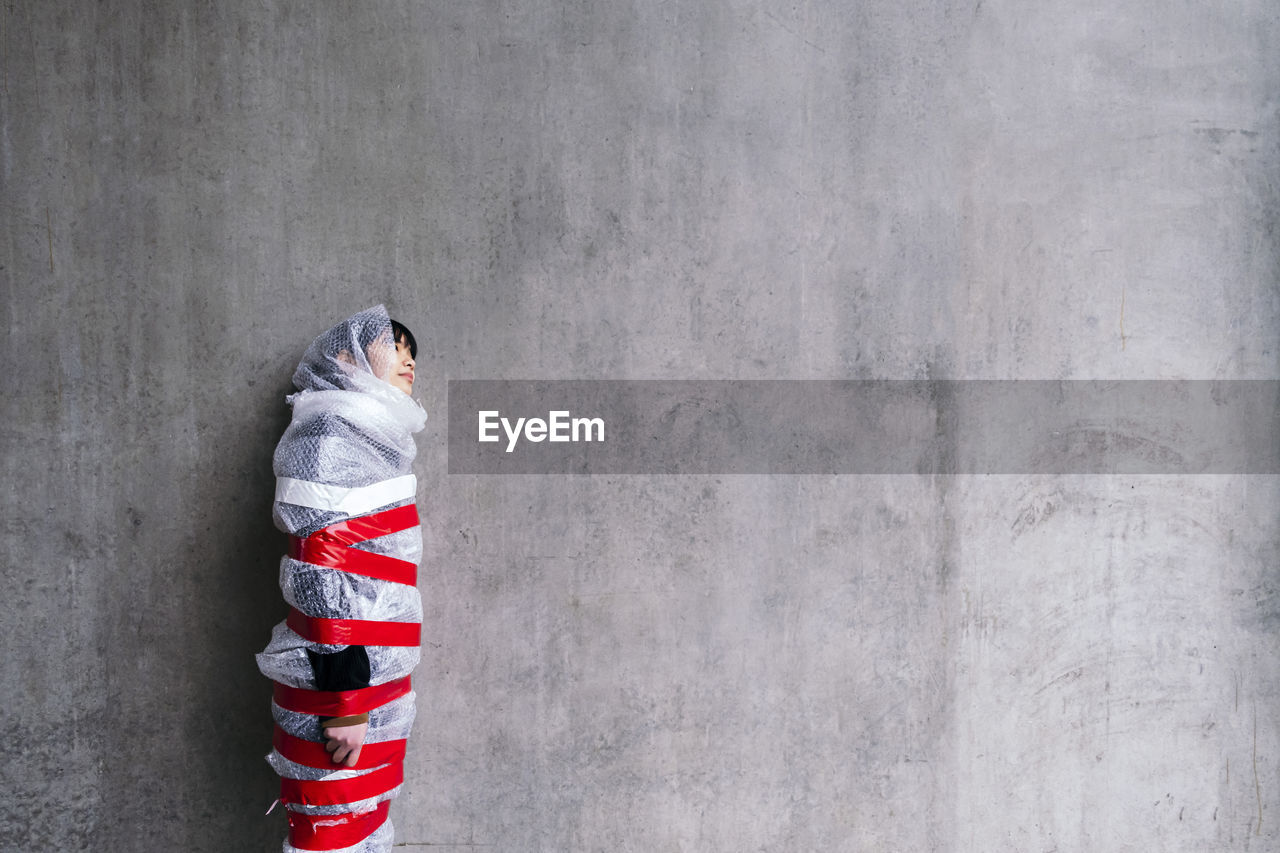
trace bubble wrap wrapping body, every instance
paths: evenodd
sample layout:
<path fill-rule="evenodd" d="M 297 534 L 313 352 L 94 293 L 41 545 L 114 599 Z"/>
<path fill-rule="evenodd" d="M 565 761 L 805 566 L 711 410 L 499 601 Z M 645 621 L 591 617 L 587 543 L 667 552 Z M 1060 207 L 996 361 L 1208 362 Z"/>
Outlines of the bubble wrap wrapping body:
<path fill-rule="evenodd" d="M 273 465 L 275 476 L 331 488 L 331 492 L 375 486 L 397 478 L 409 481 L 408 496 L 371 507 L 301 505 L 277 498 L 272 511 L 277 528 L 301 540 L 335 523 L 412 503 L 411 464 L 416 452 L 413 434 L 422 429 L 427 415 L 411 397 L 386 382 L 395 349 L 389 319 L 381 305 L 345 320 L 315 340 L 292 378 L 299 391 L 290 397 L 292 420 L 275 450 Z M 312 564 L 287 556 L 281 559 L 279 579 L 285 602 L 308 616 L 329 619 L 421 623 L 421 605 L 417 587 Z M 309 642 L 283 621 L 274 628 L 269 645 L 256 657 L 260 671 L 278 684 L 314 691 L 318 689 L 307 650 L 331 654 L 345 647 Z M 414 693 L 409 693 L 371 710 L 365 744 L 406 739 L 414 722 Z M 372 687 L 405 678 L 419 661 L 419 647 L 366 645 Z M 420 527 L 416 526 L 349 546 L 417 564 L 422 551 Z M 378 769 L 336 770 L 294 763 L 274 748 L 267 759 L 283 779 L 330 780 L 355 778 Z M 288 710 L 273 701 L 273 716 L 278 727 L 292 737 L 316 743 L 324 742 L 319 716 Z M 337 805 L 287 804 L 291 811 L 315 816 L 366 812 L 399 793 L 399 786 L 376 796 Z M 354 853 L 390 850 L 393 831 L 389 821 L 355 846 L 330 848 Z M 290 853 L 297 849 L 286 840 L 283 850 Z"/>

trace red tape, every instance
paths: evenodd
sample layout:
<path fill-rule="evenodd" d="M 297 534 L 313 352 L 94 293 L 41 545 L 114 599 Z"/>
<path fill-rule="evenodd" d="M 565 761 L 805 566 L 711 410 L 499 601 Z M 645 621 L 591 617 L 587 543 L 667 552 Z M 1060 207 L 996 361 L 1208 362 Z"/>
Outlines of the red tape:
<path fill-rule="evenodd" d="M 354 517 L 328 526 L 324 529 L 334 541 L 349 545 L 408 529 L 419 525 L 420 521 L 416 505 L 407 504 L 399 507 L 368 515 Z"/>
<path fill-rule="evenodd" d="M 387 766 L 353 778 L 330 780 L 300 780 L 282 777 L 280 799 L 285 804 L 292 803 L 313 806 L 326 806 L 352 803 L 380 796 L 402 784 L 404 780 L 403 763 L 397 762 Z"/>
<path fill-rule="evenodd" d="M 340 769 L 323 744 L 302 739 L 289 734 L 276 725 L 273 737 L 273 745 L 280 755 L 292 762 L 309 767 L 332 770 Z M 389 763 L 402 761 L 405 757 L 407 740 L 402 739 L 372 743 L 366 742 L 362 747 L 359 759 L 351 769 L 368 769 Z"/>
<path fill-rule="evenodd" d="M 414 527 L 420 523 L 416 505 L 409 504 L 379 513 L 353 518 L 328 526 L 303 539 L 291 536 L 289 540 L 289 556 L 312 565 L 337 569 L 378 579 L 415 586 L 417 568 L 415 564 L 384 555 L 349 547 L 354 544 Z"/>
<path fill-rule="evenodd" d="M 291 607 L 285 622 L 289 628 L 310 642 L 333 645 L 416 646 L 420 644 L 421 624 L 413 622 L 375 621 L 311 617 Z"/>
<path fill-rule="evenodd" d="M 336 815 L 309 815 L 287 810 L 290 827 L 289 843 L 298 849 L 325 851 L 352 846 L 362 841 L 378 829 L 386 820 L 389 813 L 390 800 L 385 800 L 372 811 L 358 814 L 348 812 Z"/>
<path fill-rule="evenodd" d="M 354 715 L 377 708 L 409 693 L 412 689 L 410 677 L 406 676 L 397 680 L 374 686 L 345 691 L 320 691 L 297 688 L 274 682 L 273 700 L 280 707 L 294 712 L 326 717 L 337 717 Z"/>
<path fill-rule="evenodd" d="M 352 548 L 314 537 L 304 539 L 290 538 L 288 553 L 290 557 L 315 566 L 336 569 L 381 580 L 412 586 L 416 584 L 417 568 L 414 563 L 375 553 Z"/>

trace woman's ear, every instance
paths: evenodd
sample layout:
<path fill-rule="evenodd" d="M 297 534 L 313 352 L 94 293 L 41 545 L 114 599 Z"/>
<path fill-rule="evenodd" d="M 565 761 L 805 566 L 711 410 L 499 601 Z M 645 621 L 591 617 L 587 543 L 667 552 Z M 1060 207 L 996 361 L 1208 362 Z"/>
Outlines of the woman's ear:
<path fill-rule="evenodd" d="M 349 374 L 358 368 L 358 364 L 353 355 L 349 350 L 340 350 L 336 357 L 336 361 L 340 364 L 338 366 L 345 372 Z"/>

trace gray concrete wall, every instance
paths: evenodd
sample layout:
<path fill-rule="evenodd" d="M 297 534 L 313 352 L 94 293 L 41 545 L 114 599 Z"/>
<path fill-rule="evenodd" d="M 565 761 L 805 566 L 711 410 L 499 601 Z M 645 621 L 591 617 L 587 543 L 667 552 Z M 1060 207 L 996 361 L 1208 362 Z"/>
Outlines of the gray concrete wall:
<path fill-rule="evenodd" d="M 422 341 L 419 396 L 433 413 L 417 463 L 425 522 L 425 652 L 406 791 L 393 808 L 400 843 L 507 851 L 1280 851 L 1279 483 L 1275 477 L 448 477 L 444 385 L 449 378 L 1279 378 L 1280 12 L 1272 2 L 739 2 L 13 2 L 0 7 L 3 371 L 0 656 L 6 738 L 0 844 L 5 850 L 275 850 L 284 831 L 267 765 L 269 688 L 251 661 L 282 612 L 273 574 L 283 542 L 270 526 L 270 452 L 288 416 L 281 400 L 304 344 L 335 319 L 382 300 Z"/>

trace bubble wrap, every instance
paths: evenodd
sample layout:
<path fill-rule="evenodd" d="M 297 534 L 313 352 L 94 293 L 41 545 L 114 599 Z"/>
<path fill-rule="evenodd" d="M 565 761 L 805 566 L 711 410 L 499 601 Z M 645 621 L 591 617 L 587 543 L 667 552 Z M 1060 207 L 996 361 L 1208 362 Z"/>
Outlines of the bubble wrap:
<path fill-rule="evenodd" d="M 292 379 L 299 392 L 287 398 L 292 407 L 292 420 L 276 448 L 273 461 L 274 475 L 342 487 L 367 486 L 410 473 L 416 447 L 412 436 L 425 425 L 426 414 L 413 399 L 385 381 L 394 366 L 395 348 L 386 309 L 378 306 L 350 317 L 318 337 L 309 347 Z M 421 602 L 416 588 L 328 568 L 315 567 L 286 556 L 281 559 L 279 579 L 285 602 L 316 617 L 385 621 L 421 621 Z M 345 647 L 307 642 L 282 622 L 274 627 L 269 645 L 256 657 L 260 671 L 275 682 L 304 689 L 317 689 L 306 649 L 329 654 Z M 371 711 L 366 743 L 407 738 L 415 716 L 413 692 Z M 350 517 L 343 513 L 276 501 L 272 509 L 278 529 L 301 538 Z M 418 647 L 367 646 L 372 686 L 395 680 L 409 674 L 420 658 Z M 419 526 L 352 546 L 417 564 L 422 550 Z M 328 771 L 294 764 L 273 749 L 267 760 L 280 776 L 298 779 L 336 779 L 354 777 L 377 769 Z M 318 717 L 289 711 L 272 702 L 274 721 L 290 735 L 316 742 L 324 741 Z M 397 788 L 378 797 L 344 805 L 323 807 L 289 804 L 289 808 L 311 814 L 334 814 L 366 811 L 399 793 Z M 374 853 L 391 849 L 392 832 L 389 819 L 380 829 L 345 853 Z M 403 500 L 370 510 L 375 512 L 412 502 Z M 285 841 L 284 853 L 296 850 Z"/>

